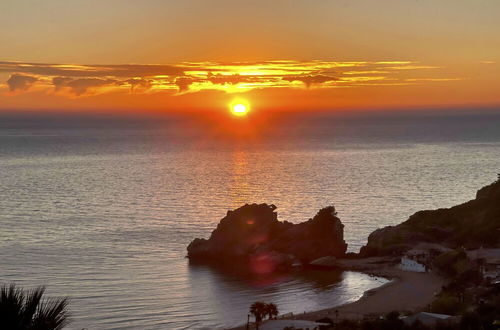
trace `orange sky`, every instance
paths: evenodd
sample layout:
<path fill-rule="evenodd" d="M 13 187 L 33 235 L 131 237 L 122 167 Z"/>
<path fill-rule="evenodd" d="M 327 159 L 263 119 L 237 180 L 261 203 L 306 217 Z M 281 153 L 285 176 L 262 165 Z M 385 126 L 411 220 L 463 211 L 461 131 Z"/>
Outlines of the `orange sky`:
<path fill-rule="evenodd" d="M 0 110 L 30 109 L 72 111 L 110 110 L 126 112 L 224 110 L 235 97 L 248 99 L 255 111 L 433 108 L 438 107 L 494 107 L 500 105 L 500 2 L 488 0 L 394 1 L 384 0 L 276 1 L 162 1 L 94 0 L 75 2 L 58 0 L 36 1 L 21 0 L 0 3 L 2 30 L 0 37 Z"/>

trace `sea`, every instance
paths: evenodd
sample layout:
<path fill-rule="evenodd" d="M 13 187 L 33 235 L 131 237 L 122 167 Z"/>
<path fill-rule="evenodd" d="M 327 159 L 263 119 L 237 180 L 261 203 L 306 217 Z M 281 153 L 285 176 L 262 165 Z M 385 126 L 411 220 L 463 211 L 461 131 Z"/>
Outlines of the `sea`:
<path fill-rule="evenodd" d="M 462 110 L 331 113 L 326 112 L 282 113 L 243 119 L 229 118 L 227 114 L 210 115 L 202 113 L 150 115 L 112 114 L 75 114 L 8 112 L 0 114 L 0 284 L 14 283 L 26 289 L 44 285 L 48 297 L 69 297 L 72 324 L 67 329 L 222 329 L 247 322 L 249 305 L 255 301 L 274 302 L 282 313 L 300 313 L 340 305 L 359 299 L 365 291 L 383 285 L 388 280 L 355 272 L 299 270 L 284 274 L 245 274 L 230 265 L 224 270 L 190 263 L 186 257 L 186 247 L 195 237 L 207 238 L 227 211 L 248 203 L 276 204 L 279 219 L 298 223 L 312 218 L 321 207 L 334 205 L 344 226 L 344 236 L 350 252 L 357 252 L 374 229 L 403 222 L 415 211 L 449 207 L 473 199 L 478 188 L 495 181 L 500 170 L 500 110 Z"/>

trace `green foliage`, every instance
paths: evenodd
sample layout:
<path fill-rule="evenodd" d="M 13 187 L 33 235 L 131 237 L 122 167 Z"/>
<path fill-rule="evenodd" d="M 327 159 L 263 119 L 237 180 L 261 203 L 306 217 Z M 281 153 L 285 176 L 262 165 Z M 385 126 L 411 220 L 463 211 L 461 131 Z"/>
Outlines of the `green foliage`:
<path fill-rule="evenodd" d="M 2 329 L 17 330 L 59 330 L 64 328 L 69 322 L 67 309 L 68 301 L 66 298 L 62 299 L 42 299 L 45 289 L 43 286 L 29 291 L 24 291 L 13 284 L 9 286 L 3 285 L 0 290 L 0 322 Z"/>
<path fill-rule="evenodd" d="M 449 277 L 453 277 L 458 275 L 468 270 L 469 266 L 466 253 L 462 250 L 457 250 L 440 254 L 434 261 L 434 265 L 437 269 L 439 271 Z"/>
<path fill-rule="evenodd" d="M 453 315 L 457 315 L 464 307 L 457 297 L 453 296 L 446 295 L 442 295 L 433 301 L 431 305 L 431 310 L 433 313 Z"/>

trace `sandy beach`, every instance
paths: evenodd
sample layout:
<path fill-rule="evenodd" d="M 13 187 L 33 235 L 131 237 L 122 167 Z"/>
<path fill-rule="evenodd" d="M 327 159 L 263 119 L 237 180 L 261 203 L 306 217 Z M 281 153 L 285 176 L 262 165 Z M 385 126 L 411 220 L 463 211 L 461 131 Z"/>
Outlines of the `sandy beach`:
<path fill-rule="evenodd" d="M 398 268 L 394 261 L 389 258 L 369 258 L 365 259 L 347 259 L 338 261 L 340 267 L 348 270 L 364 272 L 376 276 L 391 279 L 391 282 L 385 284 L 377 288 L 368 291 L 357 301 L 343 305 L 316 311 L 307 312 L 302 314 L 295 314 L 287 319 L 313 320 L 312 321 L 327 317 L 335 320 L 337 310 L 339 319 L 361 319 L 372 314 L 385 314 L 395 310 L 400 311 L 412 311 L 425 309 L 430 304 L 445 282 L 444 278 L 441 277 L 432 272 L 422 273 L 404 271 Z M 233 329 L 245 329 L 245 325 Z"/>
<path fill-rule="evenodd" d="M 394 266 L 378 270 L 371 272 L 376 276 L 386 277 L 392 279 L 392 281 L 378 288 L 366 292 L 358 301 L 341 306 L 326 309 L 294 316 L 301 319 L 316 320 L 325 317 L 335 318 L 335 312 L 337 309 L 339 319 L 361 319 L 364 315 L 377 314 L 384 314 L 395 310 L 400 311 L 412 311 L 426 308 L 431 303 L 435 296 L 441 289 L 444 283 L 444 279 L 433 273 L 420 273 L 403 271 Z"/>

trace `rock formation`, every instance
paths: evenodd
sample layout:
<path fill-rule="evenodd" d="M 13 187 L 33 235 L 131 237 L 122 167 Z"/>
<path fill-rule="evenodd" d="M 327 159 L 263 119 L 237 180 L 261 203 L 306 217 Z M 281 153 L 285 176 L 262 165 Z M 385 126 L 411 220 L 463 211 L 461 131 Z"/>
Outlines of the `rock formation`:
<path fill-rule="evenodd" d="M 480 189 L 477 193 L 475 199 L 460 205 L 445 209 L 421 211 L 414 214 L 406 221 L 396 226 L 389 226 L 372 232 L 369 236 L 367 245 L 362 248 L 360 254 L 364 256 L 385 255 L 397 252 L 403 252 L 421 242 L 439 243 L 452 248 L 463 247 L 467 248 L 492 247 L 500 247 L 500 180 Z"/>
<path fill-rule="evenodd" d="M 247 204 L 233 211 L 228 211 L 226 216 L 220 222 L 208 240 L 197 238 L 191 242 L 187 248 L 189 259 L 207 262 L 244 262 L 258 272 L 272 271 L 278 268 L 290 266 L 294 262 L 300 261 L 304 265 L 315 259 L 326 256 L 343 257 L 348 247 L 343 238 L 343 226 L 340 220 L 336 215 L 335 208 L 332 206 L 321 209 L 313 218 L 303 223 L 295 224 L 285 221 L 278 221 L 275 205 L 261 204 Z"/>

